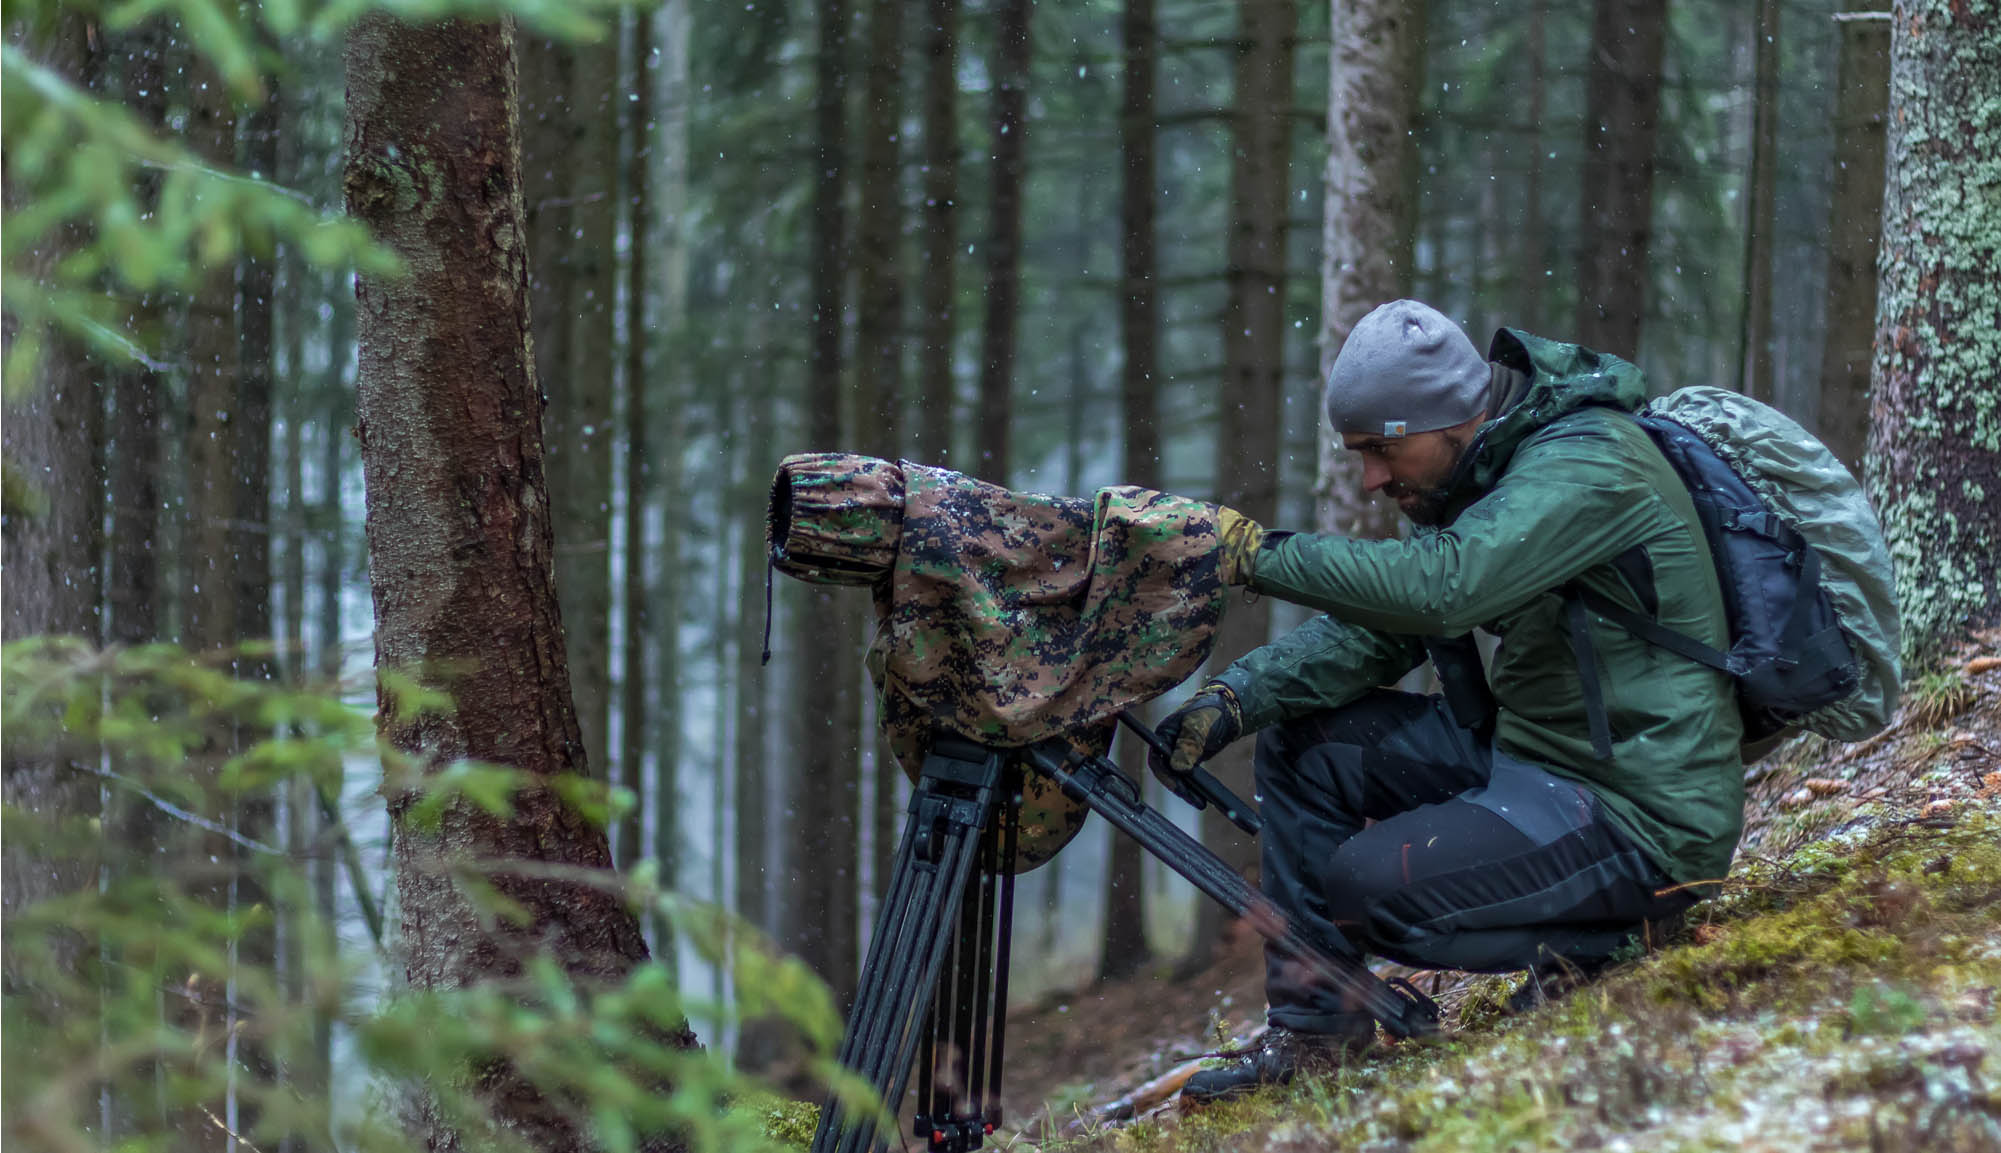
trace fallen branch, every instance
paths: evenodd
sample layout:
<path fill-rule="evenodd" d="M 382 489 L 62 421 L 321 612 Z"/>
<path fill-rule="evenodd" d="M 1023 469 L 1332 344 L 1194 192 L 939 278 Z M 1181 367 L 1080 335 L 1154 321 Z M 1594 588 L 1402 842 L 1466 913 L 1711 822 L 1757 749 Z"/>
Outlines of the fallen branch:
<path fill-rule="evenodd" d="M 1142 1084 L 1121 1097 L 1096 1109 L 1091 1119 L 1096 1125 L 1129 1121 L 1152 1110 L 1177 1094 L 1191 1077 L 1202 1069 L 1207 1056 L 1184 1062 L 1165 1073 Z M 1268 1027 L 1260 1024 L 1245 1036 L 1243 1048 L 1254 1047 Z"/>

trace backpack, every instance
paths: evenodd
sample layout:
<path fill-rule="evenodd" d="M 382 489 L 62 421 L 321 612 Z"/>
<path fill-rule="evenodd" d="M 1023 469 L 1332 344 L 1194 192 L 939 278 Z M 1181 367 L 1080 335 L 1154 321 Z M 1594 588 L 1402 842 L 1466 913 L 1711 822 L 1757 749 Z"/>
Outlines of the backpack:
<path fill-rule="evenodd" d="M 1800 727 L 1837 740 L 1859 740 L 1884 730 L 1895 710 L 1900 686 L 1900 628 L 1891 561 L 1876 517 L 1856 480 L 1823 444 L 1780 411 L 1731 390 L 1692 386 L 1651 402 L 1634 415 L 1687 486 L 1718 571 L 1730 636 L 1729 652 L 1721 652 L 1573 584 L 1566 591 L 1569 632 L 1583 676 L 1594 749 L 1609 758 L 1610 736 L 1583 617 L 1586 607 L 1642 639 L 1731 676 L 1735 682 L 1747 745 Z"/>

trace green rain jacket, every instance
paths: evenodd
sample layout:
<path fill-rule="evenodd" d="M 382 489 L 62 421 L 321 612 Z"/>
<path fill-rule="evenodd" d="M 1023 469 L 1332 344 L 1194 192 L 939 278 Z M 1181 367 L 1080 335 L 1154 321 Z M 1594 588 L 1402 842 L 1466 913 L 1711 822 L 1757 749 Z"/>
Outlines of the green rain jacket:
<path fill-rule="evenodd" d="M 1498 708 L 1496 748 L 1586 785 L 1620 827 L 1677 883 L 1724 877 L 1742 827 L 1741 722 L 1729 677 L 1641 640 L 1593 613 L 1589 627 L 1614 744 L 1609 761 L 1593 755 L 1577 660 L 1563 625 L 1563 587 L 1571 581 L 1713 647 L 1728 650 L 1727 624 L 1713 562 L 1685 487 L 1646 433 L 1629 416 L 1647 397 L 1640 370 L 1620 358 L 1504 329 L 1496 335 L 1490 358 L 1531 376 L 1519 400 L 1482 426 L 1453 473 L 1445 527 L 1403 540 L 1363 540 L 1316 534 L 1269 534 L 1255 561 L 1251 590 L 1328 613 L 1233 663 L 1219 678 L 1239 697 L 1246 731 L 1353 701 L 1376 686 L 1395 681 L 1425 659 L 1422 637 L 1459 637 L 1480 626 L 1502 639 L 1487 674 Z M 1637 546 L 1647 562 L 1631 582 L 1610 562 Z"/>

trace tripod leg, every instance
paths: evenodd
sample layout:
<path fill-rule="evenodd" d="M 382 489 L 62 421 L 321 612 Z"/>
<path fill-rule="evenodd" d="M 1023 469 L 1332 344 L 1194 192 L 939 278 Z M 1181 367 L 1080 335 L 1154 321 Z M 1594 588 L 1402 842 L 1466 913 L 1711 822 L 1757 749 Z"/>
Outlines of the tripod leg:
<path fill-rule="evenodd" d="M 1337 953 L 1295 931 L 1266 897 L 1175 823 L 1142 803 L 1134 783 L 1101 757 L 1067 763 L 1040 747 L 1023 751 L 1026 762 L 1058 782 L 1066 793 L 1080 800 L 1205 893 L 1241 917 L 1285 955 L 1353 998 L 1357 1008 L 1370 1014 L 1398 1037 L 1425 1035 L 1436 1031 L 1438 1007 L 1406 982 L 1393 985 L 1374 975 L 1360 960 Z"/>
<path fill-rule="evenodd" d="M 892 1111 L 899 1106 L 926 1012 L 936 993 L 952 928 L 957 924 L 984 831 L 992 816 L 1005 758 L 1001 753 L 959 744 L 930 757 L 909 805 L 906 827 L 883 906 L 883 922 L 872 939 L 857 1000 L 839 1051 L 841 1061 L 875 1089 L 882 1104 Z M 851 1117 L 837 1101 L 827 1102 L 811 1148 L 817 1153 L 870 1149 L 875 1143 L 876 1117 Z"/>

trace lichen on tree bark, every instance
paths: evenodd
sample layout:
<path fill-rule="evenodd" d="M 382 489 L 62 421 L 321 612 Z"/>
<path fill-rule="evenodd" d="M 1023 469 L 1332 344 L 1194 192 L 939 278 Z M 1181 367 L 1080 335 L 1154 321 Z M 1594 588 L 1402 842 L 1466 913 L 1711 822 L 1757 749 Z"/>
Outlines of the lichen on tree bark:
<path fill-rule="evenodd" d="M 2001 73 L 2001 13 L 1951 0 L 1906 0 L 1893 10 L 1888 147 L 1867 480 L 1897 568 L 1907 664 L 1922 668 L 1974 628 L 2001 620 L 2001 426 L 2001 391 L 1994 382 L 2001 355 Z"/>

